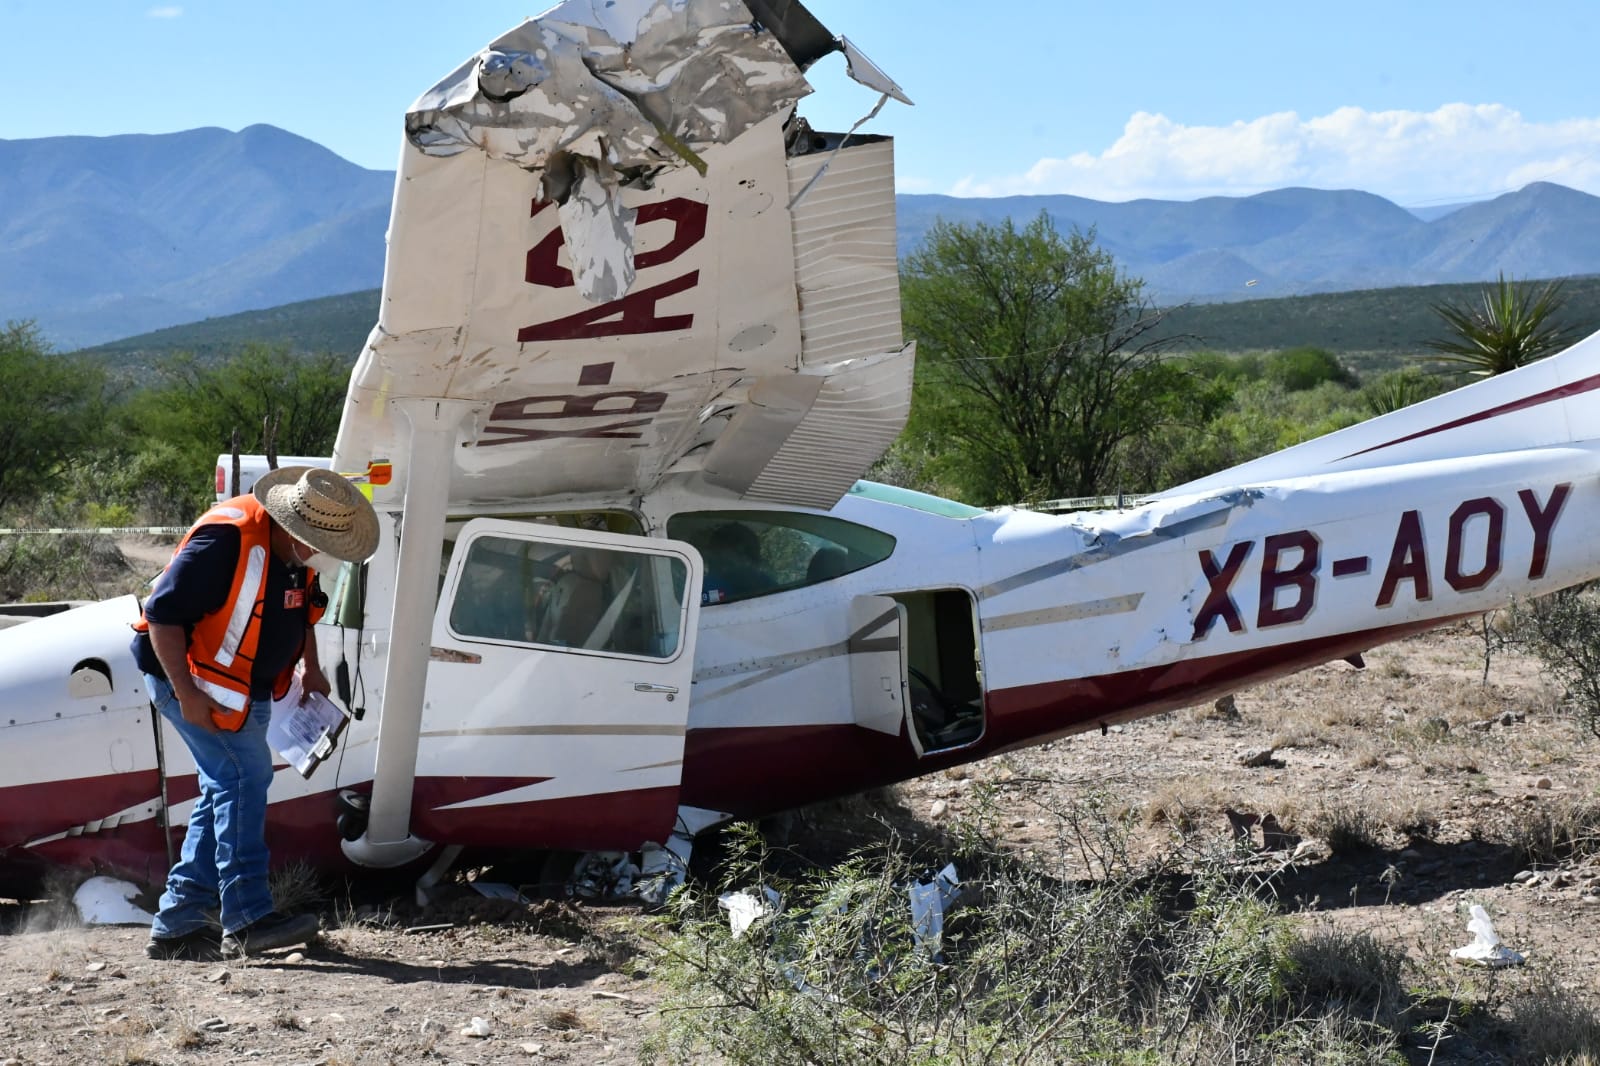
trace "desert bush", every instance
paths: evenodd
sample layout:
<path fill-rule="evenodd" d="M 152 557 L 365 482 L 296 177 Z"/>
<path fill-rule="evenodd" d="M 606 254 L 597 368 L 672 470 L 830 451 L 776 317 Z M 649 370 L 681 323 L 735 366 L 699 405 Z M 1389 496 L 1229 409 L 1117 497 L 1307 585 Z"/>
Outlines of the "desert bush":
<path fill-rule="evenodd" d="M 1305 391 L 1327 382 L 1346 388 L 1355 388 L 1359 383 L 1355 375 L 1340 363 L 1337 357 L 1329 350 L 1313 347 L 1296 347 L 1271 354 L 1264 359 L 1264 378 L 1289 392 Z"/>
<path fill-rule="evenodd" d="M 1600 853 L 1600 799 L 1590 796 L 1563 799 L 1521 812 L 1505 826 L 1503 842 L 1513 849 L 1522 863 L 1530 865 L 1551 865 Z"/>
<path fill-rule="evenodd" d="M 1374 849 L 1380 846 L 1384 824 L 1382 818 L 1369 806 L 1353 802 L 1336 801 L 1310 813 L 1303 826 L 1305 832 L 1326 842 L 1334 854 L 1347 854 Z"/>
<path fill-rule="evenodd" d="M 1579 725 L 1589 733 L 1600 737 L 1600 591 L 1590 584 L 1561 590 L 1547 596 L 1515 601 L 1506 612 L 1498 631 L 1504 643 L 1524 649 L 1539 659 L 1566 691 L 1566 702 Z"/>
<path fill-rule="evenodd" d="M 1130 861 L 1126 835 L 1135 818 L 1093 795 L 1056 812 L 1058 848 L 1040 847 L 1037 859 L 1020 860 L 993 839 L 980 813 L 955 836 L 964 904 L 946 915 L 941 936 L 919 939 L 906 889 L 942 862 L 892 839 L 839 864 L 780 879 L 758 834 L 742 830 L 717 884 L 682 889 L 652 928 L 657 971 L 668 991 L 646 1057 L 675 1062 L 789 1063 L 1270 1062 L 1377 1062 L 1398 1053 L 1400 996 L 1397 957 L 1368 939 L 1327 934 L 1304 941 L 1265 891 L 1267 876 L 1242 874 L 1231 848 L 1173 850 L 1141 862 Z M 716 905 L 718 891 L 758 887 L 775 889 L 781 903 L 739 936 Z"/>
<path fill-rule="evenodd" d="M 1537 985 L 1509 998 L 1507 1005 L 1509 1036 L 1522 1052 L 1521 1062 L 1544 1064 L 1566 1064 L 1593 1063 L 1594 1049 L 1600 1048 L 1600 1022 L 1593 1010 L 1566 990 L 1547 978 Z"/>

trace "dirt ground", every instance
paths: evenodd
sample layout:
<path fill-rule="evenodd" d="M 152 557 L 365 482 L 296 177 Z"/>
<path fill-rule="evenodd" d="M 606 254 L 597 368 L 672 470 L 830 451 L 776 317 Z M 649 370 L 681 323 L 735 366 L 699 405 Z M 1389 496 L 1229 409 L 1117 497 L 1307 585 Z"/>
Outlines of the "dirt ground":
<path fill-rule="evenodd" d="M 1142 841 L 1154 846 L 1179 831 L 1197 838 L 1229 838 L 1231 809 L 1242 824 L 1271 812 L 1287 836 L 1266 841 L 1259 823 L 1248 828 L 1266 864 L 1300 856 L 1279 880 L 1279 896 L 1300 922 L 1363 929 L 1403 945 L 1411 958 L 1436 969 L 1442 992 L 1485 975 L 1448 961 L 1449 949 L 1468 943 L 1467 908 L 1482 903 L 1508 946 L 1528 956 L 1526 966 L 1498 972 L 1504 993 L 1553 988 L 1600 1009 L 1600 865 L 1593 860 L 1528 869 L 1507 841 L 1595 794 L 1600 741 L 1583 740 L 1534 662 L 1497 654 L 1484 684 L 1482 639 L 1466 625 L 1371 651 L 1364 671 L 1338 662 L 1238 695 L 1232 710 L 1205 705 L 930 776 L 899 787 L 892 799 L 933 833 L 988 794 L 998 803 L 1005 834 L 1021 850 L 1055 847 L 1052 810 L 1096 789 L 1113 809 L 1127 812 Z M 59 902 L 0 902 L 0 1063 L 370 1063 L 633 1062 L 661 997 L 638 931 L 638 910 L 547 900 L 528 904 L 488 900 L 463 885 L 439 905 L 417 911 L 396 885 L 397 898 L 333 898 L 322 903 L 325 934 L 312 948 L 240 962 L 156 962 L 144 958 L 145 929 L 81 926 Z M 1364 836 L 1374 847 L 1330 849 L 1341 836 Z M 1462 1061 L 1445 1046 L 1435 1061 Z"/>

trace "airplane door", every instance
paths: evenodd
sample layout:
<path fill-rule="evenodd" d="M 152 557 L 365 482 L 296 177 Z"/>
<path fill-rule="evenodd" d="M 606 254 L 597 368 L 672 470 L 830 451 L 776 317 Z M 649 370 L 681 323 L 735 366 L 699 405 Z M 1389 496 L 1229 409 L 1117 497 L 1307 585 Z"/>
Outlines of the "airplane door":
<path fill-rule="evenodd" d="M 906 697 L 906 653 L 902 637 L 906 620 L 906 608 L 890 596 L 862 595 L 851 600 L 849 654 L 854 721 L 860 726 L 893 735 L 899 733 L 905 717 Z"/>
<path fill-rule="evenodd" d="M 630 850 L 671 835 L 677 812 L 703 566 L 693 546 L 675 541 L 483 518 L 464 526 L 445 574 L 434 623 L 414 797 L 413 826 L 420 837 L 487 846 Z"/>

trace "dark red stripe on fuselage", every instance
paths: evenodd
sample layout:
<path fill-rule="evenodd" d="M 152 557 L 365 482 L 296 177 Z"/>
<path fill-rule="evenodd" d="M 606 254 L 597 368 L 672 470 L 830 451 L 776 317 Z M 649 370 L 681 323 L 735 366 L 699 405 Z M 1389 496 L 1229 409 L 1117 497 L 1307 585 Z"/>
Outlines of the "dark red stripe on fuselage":
<path fill-rule="evenodd" d="M 1438 626 L 1454 619 L 1436 619 L 1276 646 L 1181 661 L 1162 666 L 993 691 L 986 696 L 987 731 L 976 745 L 918 758 L 903 730 L 898 737 L 848 724 L 760 728 L 691 729 L 686 738 L 683 803 L 753 817 L 899 781 L 986 756 L 1185 706 Z"/>
<path fill-rule="evenodd" d="M 1574 382 L 1512 401 L 1380 444 L 1346 455 L 1343 459 L 1352 458 L 1385 448 L 1507 414 L 1579 395 L 1600 388 L 1600 375 L 1594 375 Z"/>

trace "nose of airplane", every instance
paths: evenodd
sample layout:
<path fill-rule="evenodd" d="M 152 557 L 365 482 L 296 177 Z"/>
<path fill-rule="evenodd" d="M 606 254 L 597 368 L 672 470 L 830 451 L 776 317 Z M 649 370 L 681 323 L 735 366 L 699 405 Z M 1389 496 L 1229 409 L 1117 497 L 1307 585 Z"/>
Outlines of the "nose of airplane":
<path fill-rule="evenodd" d="M 134 706 L 148 706 L 142 678 L 128 646 L 132 636 L 131 624 L 138 618 L 138 600 L 130 595 L 33 619 L 12 615 L 19 620 L 0 629 L 0 727 L 17 728 Z M 7 755 L 27 744 L 6 743 Z"/>

